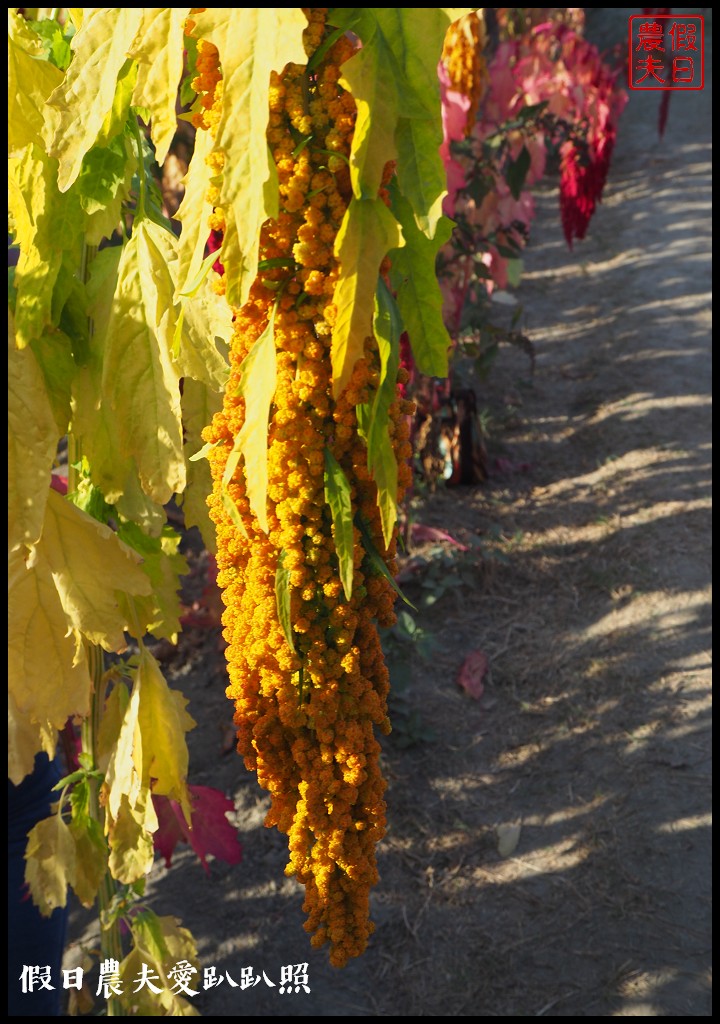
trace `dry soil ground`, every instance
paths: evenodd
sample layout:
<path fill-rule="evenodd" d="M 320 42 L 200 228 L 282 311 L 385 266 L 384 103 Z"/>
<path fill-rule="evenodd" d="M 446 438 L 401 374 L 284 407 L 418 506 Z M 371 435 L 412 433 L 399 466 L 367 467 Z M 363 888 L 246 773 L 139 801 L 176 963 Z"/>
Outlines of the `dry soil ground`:
<path fill-rule="evenodd" d="M 569 254 L 561 236 L 555 191 L 543 191 L 519 297 L 538 358 L 533 379 L 524 354 L 504 348 L 490 383 L 477 389 L 489 423 L 496 471 L 486 488 L 438 492 L 415 511 L 419 521 L 443 528 L 473 548 L 462 558 L 449 547 L 420 549 L 427 563 L 407 592 L 417 601 L 438 599 L 417 618 L 434 643 L 429 659 L 406 649 L 412 680 L 401 705 L 399 739 L 384 745 L 390 828 L 379 853 L 381 879 L 373 898 L 377 931 L 365 956 L 340 972 L 328 967 L 325 951 L 312 951 L 302 927 L 301 890 L 284 876 L 285 839 L 262 825 L 268 801 L 228 747 L 230 715 L 216 633 L 189 635 L 168 670 L 186 693 L 199 726 L 191 736 L 192 782 L 220 787 L 234 799 L 245 859 L 235 868 L 215 861 L 207 878 L 192 855 L 180 852 L 169 870 L 157 863 L 150 884 L 154 908 L 179 915 L 198 940 L 201 962 L 236 976 L 245 965 L 277 982 L 283 965 L 307 962 L 311 993 L 284 995 L 264 983 L 244 991 L 223 984 L 195 1000 L 202 1015 L 710 1016 L 710 483 L 710 84 L 704 91 L 673 95 L 665 139 L 656 136 L 658 93 L 630 96 L 605 198 L 585 241 Z M 474 648 L 485 652 L 491 664 L 480 701 L 455 686 L 459 666 Z M 625 12 L 611 10 L 612 22 L 600 27 L 622 39 Z"/>

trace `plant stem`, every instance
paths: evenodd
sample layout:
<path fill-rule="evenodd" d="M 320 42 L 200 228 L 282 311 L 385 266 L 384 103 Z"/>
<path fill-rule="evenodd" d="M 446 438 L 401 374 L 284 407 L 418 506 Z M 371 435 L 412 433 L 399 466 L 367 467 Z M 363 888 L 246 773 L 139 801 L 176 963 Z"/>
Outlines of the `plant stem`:
<path fill-rule="evenodd" d="M 91 684 L 91 713 L 84 719 L 81 729 L 81 743 L 83 752 L 89 756 L 91 771 L 98 769 L 97 740 L 104 707 L 104 656 L 101 646 L 85 642 L 85 649 Z M 112 901 L 116 893 L 116 884 L 108 868 L 99 889 L 97 899 L 100 928 L 100 960 L 113 959 L 120 963 L 123 958 L 123 951 L 119 920 L 110 918 L 109 912 Z M 80 476 L 79 467 L 82 456 L 80 444 L 74 434 L 70 433 L 68 437 L 68 493 L 72 494 L 78 487 Z M 104 813 L 100 804 L 98 779 L 90 778 L 90 789 L 89 814 L 99 824 L 104 825 Z M 87 282 L 91 266 L 98 249 L 84 244 L 81 258 L 80 273 L 83 283 Z M 112 995 L 107 1000 L 107 1016 L 124 1015 L 118 998 Z M 90 319 L 88 325 L 89 334 L 92 335 L 93 325 Z"/>
<path fill-rule="evenodd" d="M 137 122 L 137 118 L 131 118 L 132 128 L 136 141 L 138 152 L 138 169 L 139 191 L 135 219 L 145 217 L 145 208 L 146 188 L 143 157 L 142 139 L 139 126 Z"/>

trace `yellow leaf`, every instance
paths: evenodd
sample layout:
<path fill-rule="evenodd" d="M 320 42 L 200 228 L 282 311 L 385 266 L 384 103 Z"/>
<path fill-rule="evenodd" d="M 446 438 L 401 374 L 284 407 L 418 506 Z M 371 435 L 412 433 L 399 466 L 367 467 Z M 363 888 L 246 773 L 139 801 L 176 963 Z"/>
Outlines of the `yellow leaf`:
<path fill-rule="evenodd" d="M 122 452 L 135 459 L 142 486 L 148 496 L 160 504 L 166 503 L 175 492 L 182 492 L 185 484 L 185 466 L 182 452 L 179 377 L 171 356 L 176 312 L 172 302 L 175 288 L 171 265 L 175 258 L 175 240 L 170 232 L 147 219 L 135 224 L 132 237 L 123 251 L 118 270 L 118 282 L 107 326 L 102 377 L 102 394 L 116 415 L 116 428 Z"/>
<path fill-rule="evenodd" d="M 185 733 L 195 724 L 176 698 L 176 693 L 170 689 L 156 661 L 146 649 L 142 647 L 135 685 L 139 691 L 138 725 L 142 739 L 142 781 L 147 784 L 151 779 L 153 793 L 168 796 L 180 803 L 189 823 L 191 810 L 187 786 L 188 754 Z"/>
<path fill-rule="evenodd" d="M 18 156 L 23 147 L 30 143 L 42 143 L 43 109 L 46 100 L 62 80 L 62 72 L 47 61 L 35 58 L 27 49 L 27 41 L 21 38 L 23 32 L 29 32 L 29 27 L 23 18 L 8 8 L 8 156 Z M 40 40 L 35 37 L 39 45 Z"/>
<path fill-rule="evenodd" d="M 184 23 L 190 8 L 141 8 L 142 18 L 137 35 L 128 52 L 139 63 L 137 80 L 132 101 L 134 105 L 147 108 L 151 115 L 151 133 L 156 152 L 156 159 L 160 166 L 164 161 L 177 126 L 176 110 L 177 92 L 183 68 L 183 39 Z"/>
<path fill-rule="evenodd" d="M 74 883 L 76 868 L 75 843 L 68 827 L 58 813 L 35 824 L 29 834 L 25 857 L 26 863 L 25 878 L 34 902 L 43 916 L 48 916 L 58 907 L 65 907 L 67 900 L 67 886 Z"/>
<path fill-rule="evenodd" d="M 13 692 L 8 690 L 8 778 L 17 786 L 24 778 L 34 770 L 35 755 L 43 750 L 51 759 L 55 754 L 57 739 L 57 731 L 47 718 L 37 721 L 31 720 L 28 713 L 20 711 L 14 699 Z"/>
<path fill-rule="evenodd" d="M 87 907 L 93 906 L 100 886 L 107 870 L 108 854 L 107 846 L 103 836 L 101 827 L 97 821 L 85 815 L 79 822 L 72 821 L 69 827 L 75 846 L 75 858 L 76 870 L 71 884 L 81 904 Z"/>
<path fill-rule="evenodd" d="M 152 834 L 158 826 L 149 790 L 143 789 L 139 799 L 132 806 L 127 796 L 123 793 L 117 816 L 110 825 L 109 838 L 110 854 L 108 864 L 112 876 L 122 883 L 129 885 L 146 875 L 151 869 L 154 857 L 154 848 Z"/>
<path fill-rule="evenodd" d="M 158 1006 L 164 1011 L 163 1015 L 172 1016 L 200 1015 L 190 1002 L 179 995 L 173 978 L 169 978 L 167 972 L 177 962 L 186 961 L 193 965 L 199 977 L 199 958 L 193 937 L 187 929 L 181 927 L 176 918 L 168 916 L 160 917 L 148 910 L 142 910 L 133 917 L 131 928 L 134 947 L 120 965 L 120 972 L 123 977 L 135 977 L 146 965 L 159 975 L 162 992 L 157 996 L 146 987 L 131 995 L 129 1009 L 133 1016 L 158 1015 Z M 191 988 L 197 989 L 197 984 L 191 984 Z"/>
<path fill-rule="evenodd" d="M 142 631 L 177 642 L 177 636 L 181 629 L 179 618 L 181 610 L 179 595 L 180 577 L 188 571 L 186 559 L 177 551 L 180 537 L 170 526 L 165 526 L 159 537 L 148 536 L 140 527 L 131 522 L 121 523 L 118 529 L 118 536 L 142 558 L 142 570 L 147 576 L 151 586 L 151 592 L 146 597 L 119 595 L 119 603 L 126 621 L 138 623 Z"/>
<path fill-rule="evenodd" d="M 133 806 L 141 799 L 142 749 L 142 738 L 139 733 L 138 720 L 140 701 L 139 687 L 135 684 L 127 702 L 123 701 L 125 708 L 115 747 L 108 759 L 103 787 L 109 823 L 118 817 L 123 800 L 129 801 L 129 806 Z"/>
<path fill-rule="evenodd" d="M 53 164 L 36 144 L 24 149 L 20 158 L 8 161 L 9 206 L 14 240 L 21 249 L 14 280 L 17 296 L 15 314 L 18 346 L 22 347 L 40 336 L 45 326 L 51 322 L 53 290 L 61 267 L 63 250 L 75 250 L 79 257 L 82 217 L 80 205 L 76 195 L 62 196 L 58 193 Z"/>
<path fill-rule="evenodd" d="M 400 227 L 381 199 L 353 199 L 346 212 L 335 242 L 335 253 L 340 261 L 340 272 L 334 294 L 337 315 L 331 351 L 334 395 L 338 396 L 347 384 L 356 361 L 363 355 L 365 338 L 372 333 L 371 316 L 381 262 L 389 249 L 403 245 Z"/>
<path fill-rule="evenodd" d="M 245 420 L 236 440 L 227 464 L 223 480 L 226 486 L 232 477 L 241 453 L 245 464 L 244 471 L 249 504 L 264 532 L 268 533 L 267 504 L 268 471 L 267 466 L 267 446 L 269 414 L 276 387 L 276 356 L 274 338 L 274 321 L 275 313 L 274 308 L 269 323 L 241 364 L 241 379 L 238 391 L 245 400 Z"/>
<path fill-rule="evenodd" d="M 122 682 L 117 682 L 112 688 L 106 700 L 97 737 L 97 765 L 100 771 L 107 773 L 108 766 L 113 750 L 117 744 L 129 701 L 129 693 L 126 685 Z"/>
<path fill-rule="evenodd" d="M 29 348 L 19 350 L 15 348 L 12 315 L 8 309 L 8 548 L 14 552 L 21 544 L 30 545 L 36 542 L 41 534 L 51 470 L 57 447 L 58 433 L 43 376 L 33 351 Z"/>
<path fill-rule="evenodd" d="M 175 335 L 174 344 L 176 369 L 180 376 L 201 381 L 218 392 L 224 390 L 229 374 L 229 364 L 217 348 L 218 340 L 225 351 L 232 335 L 232 311 L 225 300 L 213 291 L 210 281 L 205 279 L 193 296 L 184 300 Z"/>
<path fill-rule="evenodd" d="M 205 247 L 209 233 L 208 220 L 212 207 L 207 198 L 212 172 L 206 160 L 214 147 L 214 141 L 209 131 L 197 131 L 193 155 L 186 175 L 183 181 L 185 188 L 184 196 L 176 215 L 182 226 L 178 247 L 178 259 L 176 299 L 194 283 L 203 265 Z"/>
<path fill-rule="evenodd" d="M 376 198 L 385 162 L 397 156 L 397 175 L 400 188 L 415 209 L 418 225 L 432 238 L 442 213 L 442 200 L 446 190 L 445 172 L 438 150 L 442 138 L 441 109 L 437 68 L 448 26 L 463 9 L 348 9 L 334 8 L 330 17 L 332 23 L 355 31 L 364 43 L 359 52 L 343 65 L 341 83 L 355 97 L 358 111 L 350 158 L 353 191 L 357 198 Z"/>
<path fill-rule="evenodd" d="M 44 547 L 42 541 L 33 549 L 27 566 L 20 551 L 9 558 L 8 684 L 14 719 L 11 732 L 15 737 L 17 756 L 23 762 L 28 740 L 33 736 L 43 744 L 51 728 L 61 729 L 70 716 L 87 714 L 89 709 L 91 685 L 80 638 L 72 632 L 54 583 Z M 28 723 L 18 720 L 24 716 Z"/>
<path fill-rule="evenodd" d="M 93 519 L 55 491 L 51 491 L 48 500 L 42 543 L 63 608 L 73 628 L 82 633 L 90 642 L 102 645 L 107 651 L 120 651 L 126 648 L 123 632 L 126 622 L 120 611 L 115 590 L 130 594 L 147 595 L 151 590 L 150 581 L 137 564 L 139 558 L 118 540 L 112 530 Z"/>
<path fill-rule="evenodd" d="M 137 820 L 150 822 L 151 806 L 146 806 L 145 793 L 150 790 L 159 795 L 166 795 L 179 802 L 190 822 L 190 804 L 187 785 L 188 754 L 185 733 L 196 724 L 185 710 L 185 697 L 169 688 L 156 661 L 145 647 L 141 647 L 140 660 L 135 674 L 132 692 L 126 708 L 115 749 L 109 759 L 105 783 L 107 813 L 112 823 L 119 817 L 124 799 Z M 158 826 L 153 827 L 147 826 L 151 832 Z"/>
<path fill-rule="evenodd" d="M 184 381 L 182 400 L 182 410 L 185 439 L 184 451 L 186 461 L 187 483 L 183 496 L 182 506 L 186 528 L 198 526 L 207 550 L 216 553 L 215 527 L 210 519 L 206 498 L 212 491 L 212 478 L 208 461 L 204 459 L 191 461 L 191 457 L 202 447 L 201 430 L 211 422 L 213 416 L 222 406 L 222 397 L 201 382 L 189 378 Z"/>
<path fill-rule="evenodd" d="M 272 188 L 274 174 L 265 136 L 268 120 L 270 72 L 280 72 L 288 62 L 305 64 L 306 59 L 301 37 L 308 21 L 300 8 L 208 8 L 193 16 L 196 26 L 192 35 L 211 41 L 218 49 L 223 72 L 223 105 L 216 137 L 216 149 L 224 153 L 225 163 L 220 190 L 220 205 L 225 212 L 226 228 L 220 257 L 226 268 L 226 294 L 229 305 L 242 306 L 246 300 L 257 269 L 260 226 L 277 209 L 277 184 Z"/>
<path fill-rule="evenodd" d="M 125 63 L 128 50 L 136 35 L 143 18 L 143 8 L 85 8 L 86 16 L 71 43 L 73 58 L 62 82 L 49 97 L 45 137 L 49 154 L 59 160 L 58 187 L 62 193 L 71 186 L 79 173 L 83 158 L 95 142 L 113 103 L 117 78 Z"/>

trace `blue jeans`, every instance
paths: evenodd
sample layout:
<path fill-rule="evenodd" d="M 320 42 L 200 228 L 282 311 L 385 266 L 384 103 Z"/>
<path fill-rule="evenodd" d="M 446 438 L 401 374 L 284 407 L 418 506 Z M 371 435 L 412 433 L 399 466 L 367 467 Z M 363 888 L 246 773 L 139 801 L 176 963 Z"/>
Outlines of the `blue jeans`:
<path fill-rule="evenodd" d="M 8 1016 L 61 1015 L 62 991 L 63 980 L 61 966 L 66 934 L 67 908 L 58 908 L 48 917 L 43 917 L 28 894 L 24 882 L 25 862 L 24 858 L 28 833 L 37 822 L 49 816 L 51 804 L 60 794 L 50 792 L 61 776 L 58 761 L 50 761 L 44 753 L 36 757 L 34 771 L 17 786 L 8 782 Z M 52 990 L 35 983 L 32 990 L 23 994 L 21 979 L 23 967 L 50 968 L 49 977 Z"/>

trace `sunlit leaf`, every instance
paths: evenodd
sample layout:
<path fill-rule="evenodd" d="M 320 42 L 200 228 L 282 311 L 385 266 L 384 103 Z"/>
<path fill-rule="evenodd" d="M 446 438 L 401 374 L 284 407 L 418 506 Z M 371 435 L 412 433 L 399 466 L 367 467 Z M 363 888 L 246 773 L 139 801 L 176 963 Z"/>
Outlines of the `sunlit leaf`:
<path fill-rule="evenodd" d="M 268 533 L 267 502 L 268 471 L 267 466 L 267 446 L 269 414 L 276 387 L 276 356 L 274 340 L 274 309 L 268 325 L 253 345 L 240 367 L 242 375 L 238 391 L 245 401 L 245 420 L 234 445 L 235 459 L 229 458 L 224 479 L 225 485 L 231 480 L 238 454 L 242 454 L 244 461 L 244 470 L 248 500 L 262 530 Z"/>
<path fill-rule="evenodd" d="M 344 471 L 328 448 L 325 448 L 325 472 L 324 476 L 325 498 L 331 510 L 333 522 L 333 533 L 339 566 L 339 574 L 347 600 L 351 599 L 354 568 L 354 530 L 350 483 Z"/>
<path fill-rule="evenodd" d="M 8 156 L 18 156 L 26 145 L 33 143 L 42 144 L 43 112 L 45 101 L 62 80 L 62 72 L 50 63 L 30 54 L 26 48 L 27 42 L 21 38 L 21 34 L 30 32 L 23 18 L 8 8 Z"/>
<path fill-rule="evenodd" d="M 232 335 L 232 312 L 226 301 L 214 292 L 209 280 L 205 280 L 193 297 L 184 301 L 175 332 L 173 356 L 179 375 L 201 381 L 218 392 L 224 390 L 229 374 L 229 365 L 217 346 L 218 340 L 225 349 Z"/>
<path fill-rule="evenodd" d="M 15 333 L 11 314 L 8 310 L 8 544 L 11 551 L 17 549 L 21 544 L 30 545 L 36 542 L 41 535 L 51 471 L 59 435 L 42 372 L 33 351 L 29 348 L 22 350 L 15 348 Z"/>
<path fill-rule="evenodd" d="M 42 749 L 51 729 L 61 729 L 70 716 L 87 714 L 90 704 L 91 683 L 79 636 L 71 631 L 52 576 L 42 542 L 34 548 L 27 566 L 20 551 L 9 558 L 8 605 L 8 650 L 9 732 L 13 746 L 13 778 L 27 761 L 29 742 L 39 742 L 32 755 Z"/>
<path fill-rule="evenodd" d="M 209 131 L 197 131 L 193 155 L 183 182 L 186 190 L 176 216 L 182 226 L 178 247 L 178 258 L 176 298 L 194 284 L 202 267 L 208 235 L 208 218 L 213 209 L 207 198 L 212 172 L 206 159 L 212 151 L 215 142 Z"/>
<path fill-rule="evenodd" d="M 109 824 L 109 843 L 110 851 L 108 866 L 114 878 L 126 885 L 136 882 L 150 871 L 154 857 L 152 833 L 157 827 L 157 820 L 149 789 L 144 788 L 139 799 L 132 803 L 127 795 L 123 794 L 117 814 Z"/>
<path fill-rule="evenodd" d="M 187 484 L 181 501 L 186 529 L 197 525 L 207 549 L 212 553 L 216 552 L 215 526 L 210 518 L 206 498 L 212 491 L 212 476 L 207 459 L 192 459 L 193 455 L 198 452 L 202 444 L 201 431 L 212 422 L 213 415 L 222 408 L 222 396 L 199 381 L 188 378 L 184 381 L 181 403 L 185 438 L 184 451 L 186 462 Z"/>
<path fill-rule="evenodd" d="M 133 978 L 147 967 L 159 977 L 156 987 L 163 990 L 157 995 L 146 986 L 130 996 L 133 1013 L 138 1016 L 158 1016 L 161 1009 L 164 1016 L 194 1016 L 200 1013 L 189 1000 L 180 995 L 174 978 L 168 977 L 167 971 L 181 960 L 189 961 L 200 979 L 199 959 L 192 935 L 173 917 L 159 917 L 146 908 L 133 916 L 131 925 L 133 948 L 120 965 L 121 976 Z M 200 983 L 199 979 L 189 986 L 198 992 Z"/>
<path fill-rule="evenodd" d="M 183 491 L 185 481 L 185 465 L 182 452 L 182 432 L 178 373 L 172 359 L 172 342 L 175 324 L 173 303 L 174 283 L 169 263 L 174 257 L 174 239 L 170 232 L 146 219 L 135 225 L 132 237 L 123 250 L 118 270 L 118 281 L 107 325 L 101 391 L 115 414 L 115 423 L 121 450 L 135 459 L 143 488 L 152 499 L 163 505 L 174 493 Z"/>
<path fill-rule="evenodd" d="M 61 196 L 57 189 L 54 165 L 37 145 L 30 145 L 23 152 L 21 158 L 10 160 L 8 164 L 9 205 L 14 239 L 21 251 L 13 279 L 17 294 L 15 310 L 18 346 L 22 347 L 38 337 L 51 320 L 54 287 L 62 262 L 63 251 L 71 251 L 78 259 L 80 254 L 82 217 L 78 199 L 75 195 Z"/>
<path fill-rule="evenodd" d="M 151 781 L 154 794 L 168 796 L 178 801 L 187 820 L 190 820 L 190 803 L 187 788 L 188 751 L 184 733 L 195 724 L 181 706 L 168 685 L 156 661 L 146 648 L 142 648 L 135 684 L 139 692 L 138 725 L 142 739 L 142 781 Z"/>
<path fill-rule="evenodd" d="M 395 300 L 384 282 L 380 279 L 375 299 L 374 330 L 380 358 L 380 372 L 378 388 L 372 404 L 367 432 L 368 464 L 378 489 L 378 500 L 385 543 L 389 544 L 397 517 L 398 466 L 389 433 L 389 409 L 396 396 L 397 388 L 396 383 L 400 357 L 400 337 L 403 326 Z"/>
<path fill-rule="evenodd" d="M 347 384 L 356 361 L 363 356 L 365 340 L 371 332 L 370 311 L 373 305 L 381 261 L 389 250 L 403 244 L 399 225 L 382 200 L 352 198 L 335 241 L 335 252 L 340 261 L 340 271 L 334 294 L 334 302 L 337 308 L 336 325 L 333 333 L 332 352 L 333 391 L 337 398 Z"/>
<path fill-rule="evenodd" d="M 452 222 L 445 218 L 440 221 L 434 240 L 428 239 L 416 225 L 411 206 L 405 198 L 393 193 L 393 208 L 401 223 L 405 245 L 391 253 L 391 279 L 397 291 L 397 300 L 404 326 L 408 333 L 415 361 L 420 372 L 430 376 L 445 377 L 448 371 L 448 351 L 451 345 L 451 340 L 444 324 L 442 312 L 442 297 L 436 276 L 436 257 L 439 247 L 448 240 L 452 231 Z"/>
<path fill-rule="evenodd" d="M 275 584 L 276 607 L 279 621 L 283 629 L 284 634 L 290 648 L 294 649 L 294 638 L 292 624 L 290 573 L 285 564 L 285 551 L 279 553 L 276 571 Z"/>
<path fill-rule="evenodd" d="M 188 571 L 187 560 L 178 550 L 180 536 L 169 526 L 165 527 L 160 537 L 149 536 L 137 525 L 130 522 L 119 525 L 117 536 L 142 558 L 141 568 L 150 581 L 151 589 L 146 597 L 119 597 L 119 602 L 124 614 L 125 621 L 132 621 L 131 608 L 141 629 L 159 638 L 164 637 L 176 642 L 177 636 L 181 629 L 180 621 L 181 607 L 179 595 L 180 577 Z"/>
<path fill-rule="evenodd" d="M 178 88 L 183 68 L 183 29 L 189 8 L 142 8 L 142 18 L 138 32 L 128 54 L 139 62 L 138 74 L 132 103 L 149 109 L 151 117 L 150 127 L 158 164 L 163 164 L 177 127 L 176 105 Z"/>
<path fill-rule="evenodd" d="M 350 158 L 353 190 L 356 197 L 376 198 L 386 160 L 397 158 L 397 174 L 401 190 L 410 200 L 420 229 L 433 238 L 441 213 L 442 200 L 446 190 L 445 173 L 438 150 L 442 138 L 440 97 L 437 69 L 448 25 L 467 9 L 352 9 L 334 8 L 330 15 L 331 23 L 354 31 L 364 43 L 359 52 L 343 65 L 341 83 L 355 97 L 358 111 Z"/>
<path fill-rule="evenodd" d="M 43 916 L 49 916 L 56 907 L 65 907 L 67 900 L 67 887 L 74 883 L 76 870 L 75 843 L 69 828 L 59 814 L 54 814 L 35 825 L 30 831 L 25 856 L 26 863 L 25 876 L 33 900 Z"/>
<path fill-rule="evenodd" d="M 122 651 L 126 645 L 123 633 L 125 621 L 118 604 L 115 590 L 129 594 L 146 595 L 151 592 L 150 580 L 138 565 L 139 558 L 119 541 L 115 533 L 83 512 L 68 500 L 51 490 L 48 496 L 47 508 L 42 543 L 63 608 L 72 626 L 94 643 L 100 644 L 108 651 Z"/>
<path fill-rule="evenodd" d="M 77 177 L 85 155 L 95 142 L 113 103 L 117 78 L 125 63 L 128 50 L 142 21 L 143 8 L 92 8 L 85 10 L 85 17 L 71 44 L 73 58 L 62 82 L 49 97 L 47 126 L 45 136 L 49 154 L 59 160 L 58 188 L 64 192 Z"/>
<path fill-rule="evenodd" d="M 288 62 L 304 64 L 306 59 L 301 37 L 308 21 L 300 8 L 208 8 L 192 16 L 196 26 L 192 35 L 212 42 L 218 49 L 223 72 L 223 105 L 216 136 L 216 148 L 226 155 L 219 204 L 224 210 L 226 225 L 220 257 L 226 269 L 226 294 L 230 305 L 243 306 L 256 274 L 260 227 L 267 218 L 277 214 L 277 191 L 276 174 L 265 136 L 268 119 L 270 71 L 280 72 Z"/>

